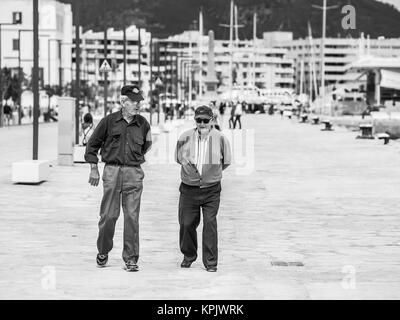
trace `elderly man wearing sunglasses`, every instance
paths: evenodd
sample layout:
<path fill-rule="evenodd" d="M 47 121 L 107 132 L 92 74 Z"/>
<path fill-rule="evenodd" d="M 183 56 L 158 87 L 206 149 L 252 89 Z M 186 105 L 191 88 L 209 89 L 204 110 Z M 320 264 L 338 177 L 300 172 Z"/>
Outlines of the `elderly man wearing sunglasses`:
<path fill-rule="evenodd" d="M 180 228 L 179 239 L 181 251 L 184 257 L 180 267 L 188 269 L 197 258 L 197 235 L 196 230 L 200 222 L 200 210 L 203 214 L 202 260 L 207 271 L 212 272 L 217 271 L 218 254 L 217 217 L 220 201 L 222 172 L 231 164 L 231 152 L 228 139 L 212 126 L 213 112 L 208 106 L 201 106 L 195 110 L 196 128 L 184 132 L 178 140 L 176 150 L 176 160 L 181 166 L 181 178 L 179 206 L 179 220 Z"/>

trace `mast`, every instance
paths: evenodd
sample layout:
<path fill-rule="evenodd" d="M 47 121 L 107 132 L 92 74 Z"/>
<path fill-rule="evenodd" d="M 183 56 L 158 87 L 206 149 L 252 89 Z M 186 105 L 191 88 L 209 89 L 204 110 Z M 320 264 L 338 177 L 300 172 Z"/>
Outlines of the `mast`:
<path fill-rule="evenodd" d="M 202 97 L 202 81 L 203 83 L 202 75 L 203 57 L 202 58 L 203 50 L 202 52 L 203 40 L 203 18 L 202 9 L 200 9 L 199 16 L 199 41 L 198 45 L 199 57 L 199 66 L 200 64 L 199 73 L 199 91 L 198 95 L 200 100 Z"/>
<path fill-rule="evenodd" d="M 257 14 L 258 13 L 254 12 L 253 17 L 253 51 L 252 74 L 252 83 L 254 87 L 256 83 L 255 78 L 255 73 L 256 75 L 255 68 L 256 50 L 257 31 Z"/>
<path fill-rule="evenodd" d="M 232 85 L 233 80 L 232 78 L 233 58 L 233 11 L 234 5 L 233 0 L 231 0 L 230 7 L 230 30 L 229 37 L 230 35 L 229 42 L 230 55 L 229 66 L 229 86 L 230 96 L 230 100 L 232 100 Z"/>

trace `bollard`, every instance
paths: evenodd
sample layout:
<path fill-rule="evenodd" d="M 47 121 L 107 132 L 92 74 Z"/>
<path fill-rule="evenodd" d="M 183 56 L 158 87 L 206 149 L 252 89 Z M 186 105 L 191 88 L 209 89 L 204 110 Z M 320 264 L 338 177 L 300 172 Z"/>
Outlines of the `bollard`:
<path fill-rule="evenodd" d="M 379 140 L 384 140 L 384 145 L 387 145 L 389 143 L 390 139 L 390 135 L 386 133 L 381 133 L 377 135 L 377 136 Z"/>
<path fill-rule="evenodd" d="M 373 125 L 371 124 L 360 124 L 359 127 L 361 131 L 361 135 L 359 135 L 355 138 L 358 139 L 374 139 L 373 134 L 372 136 Z"/>
<path fill-rule="evenodd" d="M 327 120 L 322 122 L 324 125 L 325 123 L 325 128 L 320 130 L 323 131 L 333 131 L 332 127 L 332 123 L 330 121 Z"/>

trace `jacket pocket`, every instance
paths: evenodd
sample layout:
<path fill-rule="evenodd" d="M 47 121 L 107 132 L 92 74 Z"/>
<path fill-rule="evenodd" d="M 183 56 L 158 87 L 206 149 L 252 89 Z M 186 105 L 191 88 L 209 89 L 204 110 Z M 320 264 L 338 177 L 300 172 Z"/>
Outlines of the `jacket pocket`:
<path fill-rule="evenodd" d="M 144 142 L 144 141 L 142 137 L 135 136 L 133 139 L 133 143 L 131 143 L 131 145 L 132 151 L 138 155 L 142 156 L 143 151 L 142 153 Z"/>

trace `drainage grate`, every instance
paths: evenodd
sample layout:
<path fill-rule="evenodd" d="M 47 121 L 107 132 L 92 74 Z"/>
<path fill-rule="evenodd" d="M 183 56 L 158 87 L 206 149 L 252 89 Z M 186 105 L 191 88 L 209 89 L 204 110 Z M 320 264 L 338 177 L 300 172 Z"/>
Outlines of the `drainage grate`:
<path fill-rule="evenodd" d="M 305 265 L 301 262 L 293 262 L 277 261 L 272 261 L 271 264 L 273 266 L 294 266 L 298 267 L 303 266 Z"/>

